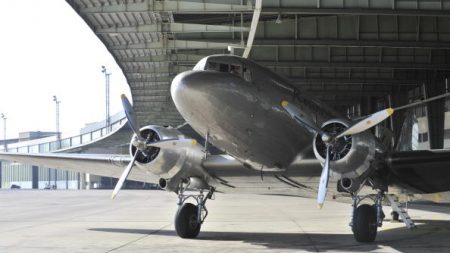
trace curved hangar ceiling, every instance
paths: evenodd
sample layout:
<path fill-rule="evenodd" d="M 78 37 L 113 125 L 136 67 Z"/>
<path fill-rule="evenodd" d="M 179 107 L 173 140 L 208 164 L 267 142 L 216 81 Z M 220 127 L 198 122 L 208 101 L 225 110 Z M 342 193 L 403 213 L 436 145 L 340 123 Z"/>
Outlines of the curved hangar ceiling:
<path fill-rule="evenodd" d="M 442 81 L 450 72 L 450 0 L 307 0 L 299 1 L 277 0 L 262 0 L 262 9 L 250 58 L 289 78 L 298 85 L 337 106 L 360 103 L 368 97 L 375 98 L 407 89 L 425 82 Z M 229 53 L 228 48 L 233 47 L 235 54 L 241 55 L 249 33 L 255 2 L 244 0 L 161 1 L 154 0 L 66 0 L 86 22 L 114 56 L 126 77 L 130 86 L 137 115 L 140 122 L 148 124 L 175 125 L 183 122 L 170 98 L 170 82 L 177 73 L 190 69 L 198 60 L 207 55 L 221 53 Z"/>

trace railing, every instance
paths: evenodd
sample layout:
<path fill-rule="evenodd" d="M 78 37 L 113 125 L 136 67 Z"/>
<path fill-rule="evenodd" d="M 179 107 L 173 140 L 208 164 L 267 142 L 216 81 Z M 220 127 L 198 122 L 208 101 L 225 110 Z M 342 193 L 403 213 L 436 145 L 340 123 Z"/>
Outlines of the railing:
<path fill-rule="evenodd" d="M 70 148 L 89 143 L 93 141 L 103 137 L 113 132 L 123 126 L 127 121 L 126 116 L 112 123 L 109 128 L 105 127 L 100 128 L 87 133 L 58 140 L 34 144 L 27 145 L 16 147 L 17 143 L 9 144 L 14 146 L 12 147 L 8 146 L 8 152 L 27 153 L 45 153 L 52 152 L 58 150 Z M 0 150 L 0 151 L 4 151 L 3 145 Z"/>

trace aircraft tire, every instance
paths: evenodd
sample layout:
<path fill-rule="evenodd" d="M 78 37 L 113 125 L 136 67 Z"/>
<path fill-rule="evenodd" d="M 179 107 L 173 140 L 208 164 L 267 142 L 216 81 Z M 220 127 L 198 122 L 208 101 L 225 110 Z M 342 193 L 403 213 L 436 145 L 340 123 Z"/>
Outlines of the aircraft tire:
<path fill-rule="evenodd" d="M 191 203 L 184 203 L 178 210 L 175 219 L 175 228 L 178 236 L 182 238 L 196 238 L 200 231 L 201 225 L 197 223 L 197 206 Z"/>
<path fill-rule="evenodd" d="M 392 211 L 391 214 L 392 221 L 399 221 L 399 213 L 395 211 Z"/>
<path fill-rule="evenodd" d="M 353 215 L 353 223 L 352 228 L 355 240 L 359 242 L 372 242 L 375 240 L 377 233 L 377 220 L 376 211 L 374 207 L 370 205 L 365 204 L 358 206 Z"/>

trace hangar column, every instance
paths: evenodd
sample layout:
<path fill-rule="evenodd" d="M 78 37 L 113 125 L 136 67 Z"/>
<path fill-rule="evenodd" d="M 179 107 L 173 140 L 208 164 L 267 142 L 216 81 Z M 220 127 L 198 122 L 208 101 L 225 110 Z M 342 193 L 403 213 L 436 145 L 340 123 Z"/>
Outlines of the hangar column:
<path fill-rule="evenodd" d="M 39 167 L 37 166 L 32 166 L 32 189 L 39 189 Z"/>
<path fill-rule="evenodd" d="M 398 113 L 397 113 L 393 116 L 392 120 L 394 133 L 394 144 L 397 145 L 398 138 L 400 134 L 405 117 L 405 111 L 402 112 Z M 399 89 L 399 90 L 391 95 L 391 105 L 393 108 L 401 106 L 408 104 L 408 96 L 405 95 L 405 90 Z"/>
<path fill-rule="evenodd" d="M 442 149 L 444 142 L 444 127 L 445 109 L 444 107 L 445 103 L 445 99 L 440 99 L 431 102 L 427 104 L 428 119 L 429 131 L 429 140 L 431 149 Z M 433 80 L 429 80 L 426 86 L 426 91 L 427 97 L 431 97 L 435 96 L 440 95 L 446 92 L 445 87 L 445 80 L 439 79 L 435 79 Z"/>

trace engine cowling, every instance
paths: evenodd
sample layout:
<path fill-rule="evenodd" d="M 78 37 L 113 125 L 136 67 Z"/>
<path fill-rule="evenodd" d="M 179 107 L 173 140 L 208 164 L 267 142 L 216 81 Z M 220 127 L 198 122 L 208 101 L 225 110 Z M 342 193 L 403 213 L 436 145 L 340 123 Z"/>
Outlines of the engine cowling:
<path fill-rule="evenodd" d="M 203 177 L 204 174 L 201 168 L 201 163 L 203 156 L 201 149 L 197 146 L 187 149 L 162 149 L 150 146 L 145 150 L 145 154 L 138 154 L 135 163 L 139 169 L 157 175 L 161 178 L 159 183 L 161 187 L 171 191 L 176 191 L 180 180 L 183 176 L 184 173 L 189 172 L 189 176 L 196 176 Z M 141 137 L 145 138 L 147 144 L 163 140 L 184 139 L 184 135 L 176 129 L 171 127 L 165 127 L 153 125 L 142 127 L 140 130 Z M 136 135 L 133 135 L 130 145 L 130 153 L 133 157 L 138 149 L 132 144 Z"/>
<path fill-rule="evenodd" d="M 332 171 L 338 174 L 343 178 L 358 178 L 365 174 L 370 168 L 375 156 L 375 141 L 374 136 L 368 131 L 350 136 L 345 136 L 336 140 L 333 140 L 330 159 L 330 167 Z M 322 130 L 331 135 L 334 136 L 346 129 L 349 125 L 345 120 L 335 119 L 325 122 L 322 126 Z M 315 156 L 322 164 L 325 162 L 326 152 L 326 145 L 320 135 L 316 134 L 313 143 L 313 147 Z"/>

